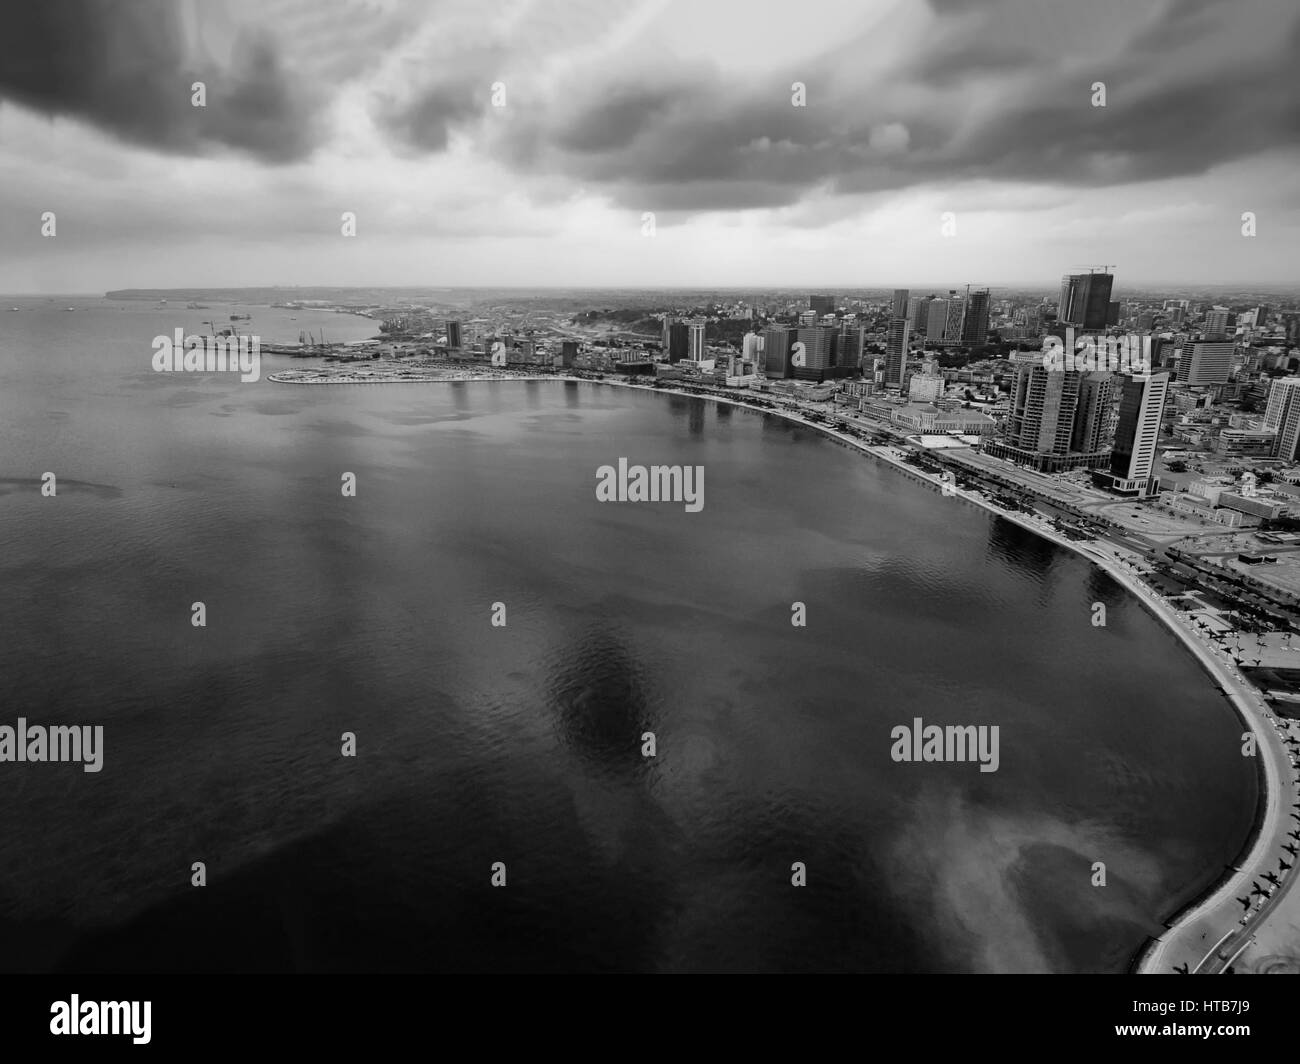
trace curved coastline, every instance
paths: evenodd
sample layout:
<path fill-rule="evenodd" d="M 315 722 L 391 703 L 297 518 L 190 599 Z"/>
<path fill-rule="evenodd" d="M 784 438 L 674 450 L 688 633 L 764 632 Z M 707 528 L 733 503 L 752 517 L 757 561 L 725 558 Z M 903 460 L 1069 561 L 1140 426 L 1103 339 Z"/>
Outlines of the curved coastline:
<path fill-rule="evenodd" d="M 1272 845 L 1281 820 L 1282 770 L 1278 758 L 1290 763 L 1277 735 L 1265 724 L 1273 718 L 1259 693 L 1232 667 L 1219 661 L 1206 643 L 1156 591 L 1121 566 L 1118 552 L 1109 557 L 1100 547 L 1068 539 L 1043 522 L 1021 513 L 1003 510 L 976 493 L 953 485 L 948 490 L 956 496 L 1086 558 L 1132 594 L 1135 599 L 1183 643 L 1233 709 L 1241 723 L 1256 737 L 1260 763 L 1256 766 L 1261 784 L 1252 828 L 1232 864 L 1201 893 L 1178 908 L 1164 922 L 1166 932 L 1143 943 L 1134 954 L 1129 970 L 1133 973 L 1166 972 L 1179 935 L 1201 918 L 1213 919 L 1216 910 L 1259 874 L 1253 870 Z M 761 407 L 719 395 L 699 394 L 670 387 L 654 388 L 622 381 L 552 374 L 542 375 L 485 374 L 480 371 L 455 376 L 356 381 L 333 379 L 292 380 L 267 375 L 275 383 L 319 384 L 380 383 L 464 383 L 474 381 L 553 381 L 617 387 L 705 400 L 770 415 L 818 432 L 844 446 L 879 459 L 937 491 L 942 489 L 938 476 L 925 473 L 890 453 L 893 448 L 868 444 L 783 409 Z M 1278 902 L 1297 877 L 1291 876 L 1278 891 Z M 1220 942 L 1239 928 L 1233 913 L 1229 931 Z"/>

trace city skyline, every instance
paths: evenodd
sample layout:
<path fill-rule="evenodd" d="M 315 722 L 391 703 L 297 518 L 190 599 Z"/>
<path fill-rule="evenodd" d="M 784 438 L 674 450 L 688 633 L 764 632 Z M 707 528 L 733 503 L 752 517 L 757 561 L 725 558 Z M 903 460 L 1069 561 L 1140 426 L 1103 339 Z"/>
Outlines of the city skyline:
<path fill-rule="evenodd" d="M 377 285 L 702 287 L 926 287 L 914 278 L 948 274 L 955 284 L 1050 286 L 1077 262 L 1118 261 L 1125 285 L 1141 289 L 1205 282 L 1267 287 L 1291 282 L 1300 208 L 1293 180 L 1297 103 L 1285 63 L 1300 37 L 1300 23 L 1283 0 L 1250 0 L 1225 10 L 1187 0 L 1052 6 L 1009 0 L 962 6 L 944 0 L 804 5 L 799 42 L 770 57 L 773 3 L 735 17 L 725 4 L 624 3 L 602 7 L 594 36 L 587 11 L 522 5 L 319 4 L 233 0 L 218 4 L 48 4 L 20 12 L 0 48 L 0 174 L 10 195 L 0 217 L 0 290 L 19 294 L 165 286 Z M 47 210 L 59 221 L 55 238 L 40 235 Z M 341 235 L 345 211 L 354 216 L 356 236 Z M 192 85 L 203 81 L 204 106 L 193 106 Z M 29 61 L 57 37 L 53 58 Z"/>

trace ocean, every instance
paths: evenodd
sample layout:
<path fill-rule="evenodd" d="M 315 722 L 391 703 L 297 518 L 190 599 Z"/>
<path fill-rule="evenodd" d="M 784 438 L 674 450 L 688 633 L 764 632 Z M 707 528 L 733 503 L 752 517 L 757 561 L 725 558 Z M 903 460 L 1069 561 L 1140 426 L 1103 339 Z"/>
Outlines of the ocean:
<path fill-rule="evenodd" d="M 0 963 L 7 971 L 1118 971 L 1173 912 L 1216 880 L 1250 834 L 1258 787 L 1233 713 L 1188 652 L 1120 587 L 1076 554 L 778 418 L 698 400 L 584 383 L 522 382 L 304 387 L 273 383 L 265 374 L 301 363 L 265 355 L 261 377 L 153 372 L 151 339 L 217 314 L 247 312 L 262 340 L 284 342 L 323 325 L 331 340 L 373 336 L 376 323 L 348 315 L 215 305 L 207 312 L 95 299 L 0 297 L 0 722 L 103 726 L 103 770 L 58 763 L 0 763 Z M 703 506 L 598 501 L 597 470 L 619 462 L 703 467 Z M 923 723 L 999 727 L 1000 765 L 893 761 L 891 729 Z"/>

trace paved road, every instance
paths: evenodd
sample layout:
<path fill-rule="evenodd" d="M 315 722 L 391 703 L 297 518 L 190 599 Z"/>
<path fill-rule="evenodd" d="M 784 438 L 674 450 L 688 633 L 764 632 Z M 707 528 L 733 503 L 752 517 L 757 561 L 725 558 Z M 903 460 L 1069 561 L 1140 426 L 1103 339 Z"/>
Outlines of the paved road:
<path fill-rule="evenodd" d="M 1250 897 L 1254 884 L 1267 888 L 1264 872 L 1277 873 L 1279 857 L 1289 856 L 1280 848 L 1300 823 L 1291 816 L 1299 789 L 1291 754 L 1282 739 L 1277 721 L 1253 687 L 1240 675 L 1227 652 L 1180 624 L 1177 630 L 1209 669 L 1256 735 L 1257 753 L 1264 771 L 1267 799 L 1262 824 L 1252 847 L 1228 879 L 1214 893 L 1191 908 L 1141 958 L 1137 970 L 1150 973 L 1169 973 L 1182 964 L 1203 974 L 1221 973 L 1290 891 L 1297 877 L 1297 862 L 1259 910 L 1250 914 L 1244 925 L 1240 897 Z M 1205 943 L 1221 943 L 1211 951 Z"/>

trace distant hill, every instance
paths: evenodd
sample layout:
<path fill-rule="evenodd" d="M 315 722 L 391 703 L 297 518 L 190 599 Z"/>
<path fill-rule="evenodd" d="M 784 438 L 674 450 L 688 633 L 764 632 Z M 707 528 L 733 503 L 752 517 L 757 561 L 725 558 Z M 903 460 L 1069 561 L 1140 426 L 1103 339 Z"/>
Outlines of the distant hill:
<path fill-rule="evenodd" d="M 276 288 L 254 287 L 242 288 L 127 289 L 105 292 L 105 298 L 114 300 L 169 301 L 203 301 L 262 304 L 302 301 L 320 301 L 334 304 L 383 305 L 405 302 L 425 302 L 445 297 L 447 290 L 427 288 L 396 289 L 335 287 L 305 288 Z"/>

